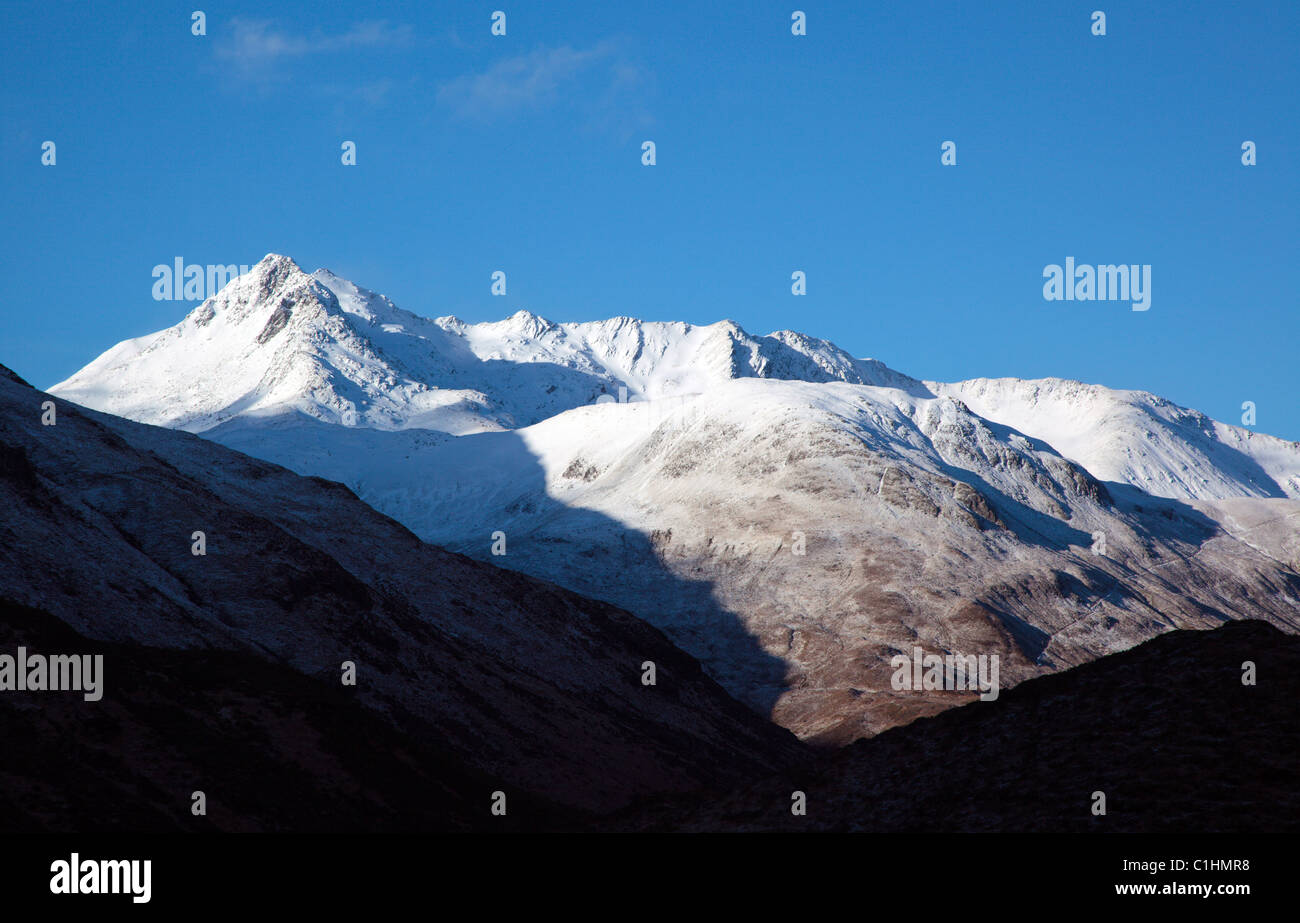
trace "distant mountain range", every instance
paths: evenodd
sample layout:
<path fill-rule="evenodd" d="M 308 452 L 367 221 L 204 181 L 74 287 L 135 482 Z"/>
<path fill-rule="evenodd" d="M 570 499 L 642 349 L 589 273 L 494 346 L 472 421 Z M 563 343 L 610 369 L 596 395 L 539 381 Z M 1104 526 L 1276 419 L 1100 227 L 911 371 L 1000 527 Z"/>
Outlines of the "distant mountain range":
<path fill-rule="evenodd" d="M 182 429 L 297 472 L 336 481 L 428 542 L 607 601 L 658 627 L 735 697 L 807 740 L 840 745 L 970 700 L 970 694 L 892 689 L 890 658 L 913 650 L 1000 655 L 1004 685 L 1088 662 L 1178 628 L 1211 628 L 1234 619 L 1262 619 L 1292 634 L 1300 625 L 1300 445 L 1210 419 L 1150 394 L 1053 379 L 927 383 L 798 332 L 751 336 L 730 320 L 707 326 L 620 319 L 561 325 L 522 311 L 497 324 L 425 319 L 323 269 L 308 275 L 287 257 L 270 255 L 170 328 L 114 347 L 50 392 L 64 400 L 141 422 Z"/>

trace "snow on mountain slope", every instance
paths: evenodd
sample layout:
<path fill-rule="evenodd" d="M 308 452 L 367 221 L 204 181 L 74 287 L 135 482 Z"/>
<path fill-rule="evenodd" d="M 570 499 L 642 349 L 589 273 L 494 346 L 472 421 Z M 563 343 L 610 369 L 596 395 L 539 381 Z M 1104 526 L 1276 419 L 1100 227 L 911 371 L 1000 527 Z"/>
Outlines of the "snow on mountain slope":
<path fill-rule="evenodd" d="M 1002 427 L 992 427 L 949 398 L 917 398 L 904 391 L 845 384 L 737 379 L 687 399 L 585 406 L 511 433 L 492 433 L 426 443 L 420 468 L 461 473 L 454 485 L 444 480 L 404 507 L 399 498 L 410 497 L 406 471 L 379 465 L 359 474 L 363 494 L 380 506 L 396 513 L 416 531 L 440 541 L 451 541 L 467 510 L 483 505 L 477 493 L 485 484 L 514 485 L 521 495 L 544 478 L 548 493 L 567 506 L 584 506 L 587 495 L 615 491 L 628 502 L 608 505 L 612 516 L 657 492 L 661 476 L 678 477 L 679 471 L 646 470 L 665 449 L 664 440 L 700 429 L 731 433 L 736 450 L 754 453 L 753 463 L 774 470 L 818 449 L 833 453 L 840 444 L 886 456 L 927 475 L 950 479 L 955 472 L 976 480 L 1013 502 L 1055 517 L 1069 500 L 1061 485 L 1094 497 L 1106 492 L 1079 468 L 1048 449 Z M 756 453 L 774 433 L 805 436 L 806 447 L 785 457 L 763 458 Z M 695 454 L 681 463 L 684 471 L 707 471 L 718 448 L 704 439 Z M 744 498 L 728 495 L 729 482 L 719 481 L 712 486 L 720 501 L 741 502 Z M 874 482 L 860 485 L 876 495 L 889 486 Z"/>
<path fill-rule="evenodd" d="M 1241 496 L 1300 498 L 1300 444 L 1214 421 L 1200 412 L 1185 409 L 1148 392 L 1116 390 L 1064 380 L 977 379 L 953 384 L 929 384 L 935 392 L 959 399 L 978 414 L 1043 440 L 1102 480 L 1130 484 L 1156 496 L 1201 500 Z"/>

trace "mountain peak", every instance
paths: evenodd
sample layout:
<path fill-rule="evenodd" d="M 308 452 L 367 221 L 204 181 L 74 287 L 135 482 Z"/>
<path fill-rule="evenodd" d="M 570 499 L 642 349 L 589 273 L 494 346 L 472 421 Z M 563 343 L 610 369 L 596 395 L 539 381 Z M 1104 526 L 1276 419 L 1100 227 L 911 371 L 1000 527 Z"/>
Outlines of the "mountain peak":
<path fill-rule="evenodd" d="M 289 256 L 273 252 L 269 252 L 258 262 L 257 266 L 270 265 L 285 265 L 300 269 L 297 263 Z"/>
<path fill-rule="evenodd" d="M 526 309 L 519 309 L 515 313 L 500 321 L 487 323 L 483 326 L 531 340 L 537 339 L 557 327 L 553 322 Z"/>
<path fill-rule="evenodd" d="M 548 328 L 554 325 L 551 321 L 526 309 L 519 309 L 508 319 L 521 324 L 527 324 L 529 325 L 538 324 Z"/>
<path fill-rule="evenodd" d="M 263 283 L 259 288 L 272 288 L 298 275 L 306 275 L 301 268 L 292 258 L 280 254 L 268 253 L 245 274 L 245 278 Z"/>
<path fill-rule="evenodd" d="M 284 255 L 268 253 L 246 274 L 249 279 L 265 283 L 262 288 L 268 289 L 276 287 L 299 276 L 308 276 L 293 259 Z"/>
<path fill-rule="evenodd" d="M 266 330 L 266 338 L 283 328 L 296 304 L 309 302 L 326 303 L 333 300 L 333 295 L 304 272 L 293 259 L 284 255 L 269 253 L 246 273 L 233 280 L 218 292 L 214 293 L 188 315 L 183 323 L 198 327 L 206 327 L 217 318 L 226 325 L 238 325 L 253 317 L 271 326 Z"/>

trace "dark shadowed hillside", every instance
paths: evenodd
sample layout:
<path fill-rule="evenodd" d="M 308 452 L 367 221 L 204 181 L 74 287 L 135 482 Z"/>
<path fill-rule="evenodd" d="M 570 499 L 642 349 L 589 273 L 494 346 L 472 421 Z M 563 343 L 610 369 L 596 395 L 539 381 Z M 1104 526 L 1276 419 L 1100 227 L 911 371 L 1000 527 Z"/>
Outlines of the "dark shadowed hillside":
<path fill-rule="evenodd" d="M 646 807 L 619 819 L 620 825 L 653 829 L 827 831 L 1263 832 L 1300 829 L 1300 723 L 1296 719 L 1300 690 L 1300 640 L 1258 621 L 1243 621 L 1208 632 L 1177 631 L 1087 665 L 1022 683 L 995 702 L 968 704 L 858 742 L 830 756 L 816 772 L 791 774 L 739 790 L 726 798 L 696 798 Z M 807 816 L 795 818 L 790 809 L 792 790 L 807 793 Z M 1094 790 L 1106 793 L 1107 816 L 1095 818 L 1090 810 Z M 1242 663 L 1256 663 L 1258 685 L 1242 685 Z"/>
<path fill-rule="evenodd" d="M 493 817 L 486 808 L 498 782 L 467 764 L 435 730 L 407 714 L 398 726 L 356 702 L 350 692 L 242 652 L 179 650 L 89 640 L 46 613 L 0 600 L 0 651 L 102 652 L 111 695 L 91 705 L 79 693 L 8 693 L 0 697 L 0 732 L 7 744 L 0 774 L 0 831 L 338 831 L 505 831 L 569 827 L 582 823 L 584 812 L 555 806 L 526 792 L 514 793 L 506 817 Z M 189 810 L 195 790 L 207 796 L 206 815 L 198 817 Z"/>
<path fill-rule="evenodd" d="M 184 742 L 226 706 L 247 737 L 230 724 L 216 738 L 229 744 L 212 773 L 235 767 L 252 741 L 266 740 L 265 766 L 288 771 L 300 746 L 302 764 L 341 759 L 350 751 L 346 738 L 315 739 L 321 727 L 354 727 L 358 753 L 406 734 L 408 755 L 323 767 L 324 783 L 380 790 L 382 780 L 407 768 L 409 788 L 371 816 L 359 794 L 345 800 L 337 817 L 327 796 L 316 801 L 281 772 L 279 785 L 296 790 L 290 805 L 278 805 L 255 792 L 257 774 L 244 777 L 249 790 L 214 802 L 243 803 L 249 814 L 229 826 L 361 827 L 390 825 L 408 810 L 397 798 L 416 797 L 429 754 L 438 753 L 469 787 L 447 793 L 451 821 L 488 808 L 493 789 L 583 810 L 617 808 L 638 795 L 730 784 L 802 757 L 792 736 L 735 702 L 657 630 L 611 606 L 427 545 L 337 484 L 297 475 L 190 435 L 140 425 L 57 401 L 56 425 L 41 425 L 42 404 L 49 399 L 5 371 L 0 377 L 0 598 L 29 608 L 26 625 L 40 637 L 57 637 L 60 623 L 70 632 L 67 643 L 106 653 L 104 701 L 52 703 L 52 693 L 2 693 L 10 721 L 43 738 L 66 726 L 70 758 L 89 758 L 83 734 L 96 735 L 105 753 L 123 747 L 122 762 L 83 765 L 76 772 L 126 786 L 128 765 L 172 775 L 146 781 L 187 797 L 173 806 L 188 824 L 188 794 L 205 757 Z M 166 798 L 141 791 L 121 804 L 95 797 L 71 814 L 61 802 L 24 801 L 24 827 L 46 815 L 52 828 L 155 827 Z M 4 766 L 35 784 L 43 763 L 10 759 Z M 342 662 L 356 663 L 357 685 L 340 684 Z M 642 686 L 642 663 L 656 663 L 658 685 Z M 193 532 L 205 532 L 207 555 L 192 554 Z M 408 815 L 439 825 L 426 803 Z M 56 722 L 50 716 L 63 707 L 82 717 Z M 177 753 L 151 752 L 173 740 Z"/>

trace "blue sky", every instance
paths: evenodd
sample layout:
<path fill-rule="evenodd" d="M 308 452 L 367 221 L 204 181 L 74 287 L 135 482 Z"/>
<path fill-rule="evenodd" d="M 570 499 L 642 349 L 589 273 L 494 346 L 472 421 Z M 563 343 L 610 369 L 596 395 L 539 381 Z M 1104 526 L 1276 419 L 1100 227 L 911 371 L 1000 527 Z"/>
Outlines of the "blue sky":
<path fill-rule="evenodd" d="M 323 265 L 421 314 L 495 320 L 524 307 L 558 322 L 624 315 L 705 323 L 731 317 L 752 333 L 795 328 L 922 378 L 1059 376 L 1152 391 L 1236 423 L 1244 400 L 1258 404 L 1258 429 L 1300 440 L 1300 209 L 1300 4 L 1293 2 L 1018 2 L 794 3 L 550 2 L 302 4 L 190 2 L 5 4 L 0 32 L 0 236 L 0 360 L 43 388 L 65 377 L 113 343 L 176 323 L 193 304 L 152 300 L 152 267 L 173 261 L 251 264 L 269 251 L 289 254 L 309 271 Z M 1069 256 L 1081 263 L 1151 264 L 1152 309 L 1134 313 L 1125 302 L 1045 302 L 1042 269 Z M 790 11 L 807 11 L 808 35 L 790 35 Z M 208 35 L 191 36 L 191 9 L 205 10 Z M 1107 12 L 1107 36 L 1090 34 L 1091 10 Z M 942 141 L 957 142 L 958 165 L 940 166 Z M 508 296 L 490 295 L 490 274 L 508 273 Z M 506 10 L 507 35 L 489 34 L 492 10 Z M 790 294 L 791 271 L 807 272 L 808 295 Z M 357 166 L 340 164 L 342 141 L 357 142 Z M 40 165 L 42 141 L 57 142 L 57 165 Z M 657 165 L 641 166 L 641 141 L 657 143 Z M 1256 142 L 1258 166 L 1241 165 L 1242 141 Z"/>

